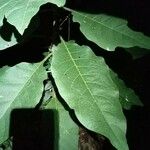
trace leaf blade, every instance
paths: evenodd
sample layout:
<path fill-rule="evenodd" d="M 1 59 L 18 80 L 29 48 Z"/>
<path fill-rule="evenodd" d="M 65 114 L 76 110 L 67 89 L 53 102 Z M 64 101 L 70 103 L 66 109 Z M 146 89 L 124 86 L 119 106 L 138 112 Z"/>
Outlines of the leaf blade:
<path fill-rule="evenodd" d="M 28 25 L 30 20 L 35 14 L 38 10 L 41 5 L 46 3 L 50 2 L 59 6 L 63 6 L 65 4 L 65 0 L 20 0 L 16 1 L 10 0 L 9 1 L 1 0 L 0 3 L 0 10 L 1 14 L 0 19 L 0 26 L 2 22 L 1 21 L 3 20 L 4 16 L 8 19 L 8 23 L 9 22 L 15 26 L 21 34 L 22 34 L 24 30 L 27 26 Z"/>
<path fill-rule="evenodd" d="M 11 41 L 7 42 L 9 41 L 5 41 L 0 35 L 0 51 L 3 49 L 10 47 L 16 44 L 17 44 L 17 42 L 14 36 L 14 33 L 11 38 Z"/>
<path fill-rule="evenodd" d="M 136 32 L 127 27 L 127 21 L 111 16 L 110 16 L 103 14 L 93 14 L 83 13 L 71 10 L 73 14 L 73 20 L 80 23 L 80 28 L 83 33 L 89 40 L 93 41 L 101 47 L 109 51 L 113 51 L 116 47 L 121 47 L 128 48 L 136 46 L 141 47 L 146 49 L 150 49 L 150 38 L 139 32 Z"/>
<path fill-rule="evenodd" d="M 102 134 L 107 137 L 116 148 L 120 149 L 128 149 L 125 137 L 126 126 L 125 119 L 123 115 L 119 101 L 118 89 L 116 87 L 114 83 L 109 75 L 109 69 L 102 58 L 97 58 L 89 48 L 83 46 L 81 47 L 72 42 L 66 43 L 63 41 L 58 47 L 54 49 L 52 61 L 51 71 L 57 86 L 60 94 L 71 108 L 75 110 L 75 113 L 80 122 L 86 127 L 91 130 Z"/>
<path fill-rule="evenodd" d="M 110 71 L 110 74 L 113 80 L 116 84 L 118 86 L 119 92 L 119 96 L 120 102 L 123 108 L 126 109 L 130 109 L 133 105 L 142 106 L 143 106 L 143 105 L 139 98 L 132 89 L 126 87 L 124 82 L 116 76 L 118 75 L 116 74 L 112 71 Z"/>
<path fill-rule="evenodd" d="M 30 108 L 35 106 L 39 101 L 42 94 L 43 88 L 43 81 L 46 77 L 46 72 L 42 65 L 44 63 L 38 63 L 33 65 L 31 64 L 26 63 L 22 63 L 12 67 L 3 67 L 0 71 L 0 103 L 4 105 L 0 105 L 0 143 L 7 139 L 8 137 L 9 133 L 9 120 L 10 114 L 12 109 L 17 108 L 26 107 Z M 38 81 L 37 83 L 35 82 Z"/>
<path fill-rule="evenodd" d="M 50 101 L 46 107 L 46 109 L 52 109 L 56 110 L 58 114 L 57 113 L 58 117 L 56 115 L 55 118 L 58 118 L 57 122 L 56 122 L 58 126 L 58 130 L 59 132 L 56 140 L 58 140 L 58 146 L 60 150 L 64 150 L 69 148 L 69 149 L 74 150 L 76 150 L 78 146 L 78 132 L 79 128 L 78 127 L 73 121 L 69 115 L 68 111 L 66 110 L 65 109 L 58 100 L 57 98 L 52 98 L 52 100 Z"/>

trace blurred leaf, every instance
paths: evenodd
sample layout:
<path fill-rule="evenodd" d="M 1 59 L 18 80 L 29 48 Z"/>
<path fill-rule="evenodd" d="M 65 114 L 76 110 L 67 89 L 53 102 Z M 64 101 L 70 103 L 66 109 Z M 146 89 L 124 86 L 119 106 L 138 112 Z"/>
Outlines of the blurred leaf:
<path fill-rule="evenodd" d="M 106 15 L 102 14 L 91 14 L 83 13 L 75 11 L 72 11 L 73 15 L 73 20 L 80 23 L 80 28 L 84 35 L 90 40 L 94 42 L 101 47 L 109 51 L 113 51 L 116 47 L 122 47 L 127 48 L 136 46 L 141 47 L 146 49 L 150 49 L 150 38 L 139 32 L 136 32 L 127 27 L 127 21 L 126 21 L 122 19 L 111 16 Z"/>
<path fill-rule="evenodd" d="M 55 98 L 54 97 L 46 107 L 47 108 L 49 109 L 53 109 L 57 111 L 58 115 L 58 122 L 56 122 L 56 126 L 58 126 L 59 130 L 59 137 L 56 137 L 56 140 L 58 140 L 58 144 L 59 150 L 65 150 L 69 149 L 73 150 L 77 150 L 78 146 L 78 132 L 79 128 L 78 127 L 73 121 L 70 117 L 68 111 L 64 109 L 64 108 L 59 101 Z M 57 117 L 56 115 L 55 119 L 55 121 Z"/>
<path fill-rule="evenodd" d="M 0 35 L 0 50 L 10 47 L 16 44 L 17 44 L 16 38 L 14 37 L 14 33 L 11 38 L 11 41 L 10 42 L 6 41 L 2 38 L 1 37 Z"/>
<path fill-rule="evenodd" d="M 137 59 L 142 57 L 148 54 L 150 54 L 150 51 L 147 49 L 145 49 L 137 47 L 134 47 L 130 48 L 126 48 L 125 50 L 130 53 L 133 57 L 133 59 Z"/>
<path fill-rule="evenodd" d="M 91 49 L 85 46 L 79 46 L 73 42 L 69 42 L 67 43 L 62 40 L 62 43 L 57 47 L 53 49 L 53 54 L 51 70 L 59 92 L 63 98 L 70 107 L 75 110 L 75 113 L 79 121 L 87 128 L 91 130 L 101 134 L 107 137 L 115 147 L 119 150 L 129 150 L 127 145 L 125 136 L 126 130 L 126 123 L 119 100 L 119 92 L 116 86 L 112 80 L 110 74 L 110 70 L 105 63 L 104 59 L 99 57 L 95 56 Z"/>
<path fill-rule="evenodd" d="M 21 34 L 22 34 L 24 30 L 28 25 L 30 20 L 35 14 L 38 10 L 41 5 L 46 3 L 49 2 L 54 3 L 52 4 L 57 4 L 59 6 L 63 6 L 65 4 L 65 0 L 14 0 L 7 0 L 9 1 L 4 0 L 0 0 L 0 13 L 1 11 L 0 20 L 0 26 L 4 17 L 4 16 L 8 19 L 8 23 L 9 22 L 15 26 Z"/>
<path fill-rule="evenodd" d="M 19 64 L 13 67 L 4 67 L 0 69 L 0 143 L 1 143 L 8 138 L 9 128 L 10 112 L 11 114 L 12 109 L 17 108 L 30 108 L 35 106 L 39 101 L 42 95 L 43 87 L 43 81 L 46 77 L 46 72 L 43 66 L 43 62 L 34 64 L 23 63 Z"/>
<path fill-rule="evenodd" d="M 120 79 L 118 78 L 117 74 L 116 74 L 112 71 L 111 70 L 110 74 L 113 80 L 118 87 L 119 91 L 119 98 L 123 108 L 128 109 L 129 109 L 133 106 L 131 105 L 136 105 L 143 106 L 143 105 L 139 98 L 132 89 L 126 87 L 125 83 Z"/>

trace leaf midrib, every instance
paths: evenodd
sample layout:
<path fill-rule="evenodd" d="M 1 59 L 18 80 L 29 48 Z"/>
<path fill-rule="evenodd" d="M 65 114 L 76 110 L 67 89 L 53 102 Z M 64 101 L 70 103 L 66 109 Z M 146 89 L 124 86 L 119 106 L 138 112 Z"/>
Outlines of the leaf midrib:
<path fill-rule="evenodd" d="M 1 6 L 0 9 L 0 10 L 9 4 L 12 0 L 9 1 Z"/>
<path fill-rule="evenodd" d="M 16 96 L 12 99 L 14 99 L 9 105 L 9 107 L 7 107 L 7 110 L 10 106 L 18 96 L 21 95 L 22 91 L 23 93 L 23 90 L 28 82 L 30 81 L 33 76 L 41 66 L 43 64 L 43 60 L 36 68 L 34 72 L 30 75 L 30 78 L 29 76 L 27 81 L 26 79 L 26 81 L 23 85 L 22 88 L 18 91 L 18 95 L 17 93 Z M 5 112 L 4 113 L 5 115 Z M 2 116 L 3 116 L 3 115 L 2 114 Z"/>
<path fill-rule="evenodd" d="M 135 41 L 139 41 L 137 42 L 142 44 L 143 45 L 145 46 L 143 47 L 147 47 L 147 45 L 145 43 L 141 42 L 140 38 L 139 40 L 138 38 L 137 40 L 133 38 L 133 37 L 128 34 L 125 34 L 125 32 L 120 32 L 117 30 L 115 30 L 115 29 L 105 25 L 106 24 L 103 24 L 100 22 L 92 19 L 86 15 L 82 15 L 82 14 L 76 11 L 72 10 L 70 11 L 72 11 L 77 14 L 78 14 L 83 17 L 93 21 L 99 24 L 100 24 L 106 28 L 107 28 L 114 31 L 115 32 L 116 32 L 130 38 Z M 135 31 L 140 34 L 142 33 Z M 95 17 L 95 16 L 94 15 L 94 17 Z M 126 25 L 127 25 L 127 24 L 126 23 Z"/>
<path fill-rule="evenodd" d="M 31 1 L 32 0 L 28 0 L 27 4 L 24 11 L 21 24 L 20 27 L 21 31 L 22 30 L 24 21 L 27 11 L 27 9 Z"/>
<path fill-rule="evenodd" d="M 69 51 L 68 47 L 67 46 L 64 41 L 65 40 L 62 40 L 63 44 L 64 44 L 65 48 L 67 51 L 74 65 L 77 70 L 77 71 L 79 74 L 82 80 L 89 92 L 93 100 L 95 105 L 98 109 L 101 114 L 103 114 L 100 108 L 98 106 L 96 103 L 93 95 L 87 84 L 82 75 L 79 69 L 78 68 L 78 67 L 75 62 L 70 52 Z M 105 121 L 105 122 L 111 130 L 113 134 L 118 140 L 119 141 L 121 140 L 119 139 L 118 138 L 113 131 L 113 130 L 109 124 L 108 125 L 107 119 L 103 116 L 105 115 L 102 115 L 102 116 Z"/>

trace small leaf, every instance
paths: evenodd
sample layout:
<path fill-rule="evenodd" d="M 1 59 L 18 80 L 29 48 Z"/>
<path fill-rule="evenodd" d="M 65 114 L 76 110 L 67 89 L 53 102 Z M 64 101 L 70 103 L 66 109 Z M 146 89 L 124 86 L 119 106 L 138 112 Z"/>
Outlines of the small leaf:
<path fill-rule="evenodd" d="M 29 108 L 34 107 L 39 101 L 42 95 L 43 87 L 43 80 L 47 77 L 46 72 L 43 66 L 43 65 L 42 61 L 41 63 L 32 64 L 24 63 L 19 64 L 13 67 L 3 67 L 0 71 L 0 143 L 1 143 L 8 138 L 10 114 L 12 109 L 17 108 Z"/>
<path fill-rule="evenodd" d="M 83 13 L 75 11 L 72 11 L 73 15 L 73 20 L 80 23 L 80 26 L 81 30 L 86 37 L 97 44 L 101 47 L 109 51 L 111 51 L 115 49 L 117 47 L 121 47 L 128 48 L 136 46 L 141 47 L 146 49 L 150 49 L 150 38 L 145 36 L 141 33 L 140 32 L 136 32 L 127 27 L 127 21 L 126 21 L 122 19 L 111 16 L 106 15 L 102 14 L 91 14 Z"/>
<path fill-rule="evenodd" d="M 0 13 L 1 11 L 0 20 L 0 26 L 4 17 L 5 16 L 11 24 L 15 26 L 21 34 L 22 34 L 24 30 L 28 25 L 30 20 L 35 14 L 38 10 L 41 5 L 46 3 L 49 2 L 54 3 L 52 4 L 57 4 L 59 6 L 63 6 L 65 4 L 65 0 L 17 0 L 15 1 L 11 0 L 5 1 L 7 0 L 0 0 Z"/>
<path fill-rule="evenodd" d="M 46 107 L 46 108 L 51 109 L 53 109 L 57 111 L 58 115 L 58 122 L 55 123 L 57 124 L 56 127 L 58 124 L 59 132 L 59 137 L 56 137 L 56 140 L 59 140 L 58 143 L 59 150 L 65 150 L 69 149 L 73 150 L 77 150 L 78 146 L 78 132 L 79 128 L 78 127 L 73 121 L 70 117 L 68 111 L 64 109 L 64 108 L 56 98 L 53 98 L 50 102 Z M 56 115 L 55 119 L 55 121 L 57 117 Z"/>
<path fill-rule="evenodd" d="M 139 98 L 132 89 L 126 87 L 125 83 L 120 79 L 118 77 L 113 71 L 110 71 L 110 74 L 113 80 L 118 87 L 119 91 L 119 98 L 123 108 L 128 109 L 129 109 L 133 106 L 132 105 L 144 106 L 143 105 Z"/>
<path fill-rule="evenodd" d="M 127 145 L 125 136 L 126 128 L 126 123 L 119 100 L 119 94 L 118 90 L 116 86 L 112 80 L 110 74 L 110 70 L 105 63 L 104 59 L 99 57 L 95 56 L 91 49 L 85 46 L 81 46 L 81 47 L 76 44 L 72 42 L 65 43 L 63 40 L 62 43 L 57 47 L 53 49 L 53 53 L 51 71 L 59 91 L 59 92 L 63 98 L 70 107 L 75 110 L 75 113 L 79 121 L 87 128 L 91 130 L 99 133 L 107 137 L 115 147 L 119 150 L 129 150 Z"/>
<path fill-rule="evenodd" d="M 131 54 L 133 58 L 133 59 L 137 59 L 142 57 L 148 54 L 149 54 L 150 51 L 147 49 L 137 47 L 133 47 L 131 48 L 126 48 L 125 50 Z"/>
<path fill-rule="evenodd" d="M 10 47 L 16 44 L 17 44 L 16 38 L 14 37 L 14 33 L 11 38 L 11 41 L 10 42 L 6 41 L 3 39 L 2 38 L 0 35 L 0 50 Z"/>

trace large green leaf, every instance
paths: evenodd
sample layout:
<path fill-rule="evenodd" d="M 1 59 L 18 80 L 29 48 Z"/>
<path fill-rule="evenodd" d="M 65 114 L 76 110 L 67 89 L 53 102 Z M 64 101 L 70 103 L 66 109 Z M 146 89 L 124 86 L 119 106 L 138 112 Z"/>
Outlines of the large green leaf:
<path fill-rule="evenodd" d="M 18 30 L 21 34 L 22 34 L 24 30 L 27 26 L 28 25 L 30 20 L 35 14 L 38 10 L 41 5 L 46 3 L 49 2 L 56 4 L 59 6 L 63 6 L 65 2 L 65 0 L 6 0 L 0 0 L 0 26 L 4 17 L 5 16 L 8 20 L 8 22 L 14 25 Z"/>
<path fill-rule="evenodd" d="M 46 72 L 43 66 L 43 62 L 34 64 L 23 63 L 19 64 L 13 67 L 4 67 L 0 69 L 0 143 L 1 143 L 8 138 L 9 126 L 9 122 L 11 110 L 15 108 L 30 108 L 35 106 L 40 99 L 42 94 L 43 88 L 43 81 L 47 76 L 46 77 Z"/>
<path fill-rule="evenodd" d="M 59 121 L 55 123 L 58 124 L 55 126 L 58 126 L 58 136 L 56 138 L 56 142 L 58 139 L 58 144 L 59 150 L 65 150 L 69 149 L 73 150 L 77 150 L 78 146 L 78 132 L 79 128 L 78 127 L 73 121 L 70 117 L 68 111 L 64 109 L 64 108 L 56 98 L 53 98 L 50 102 L 46 107 L 46 108 L 53 109 L 57 111 L 56 115 L 58 115 L 59 116 L 55 116 L 55 122 L 56 121 Z M 57 117 L 59 119 L 57 120 L 56 119 Z"/>
<path fill-rule="evenodd" d="M 110 70 L 105 63 L 104 59 L 96 57 L 90 48 L 83 46 L 79 46 L 73 42 L 65 43 L 63 40 L 62 43 L 57 47 L 53 49 L 53 53 L 51 71 L 57 86 L 60 94 L 70 107 L 75 110 L 75 113 L 80 122 L 86 127 L 91 130 L 99 133 L 105 136 L 110 139 L 111 143 L 119 150 L 129 150 L 127 145 L 125 136 L 126 128 L 126 123 L 119 100 L 119 94 L 118 90 L 116 86 L 112 80 L 110 74 Z"/>
<path fill-rule="evenodd" d="M 117 74 L 116 74 L 112 71 L 110 71 L 110 74 L 113 80 L 116 84 L 118 86 L 119 92 L 119 98 L 123 108 L 128 109 L 129 109 L 133 106 L 132 105 L 144 106 L 143 105 L 139 98 L 132 89 L 126 87 L 125 83 L 120 79 L 118 78 Z"/>
<path fill-rule="evenodd" d="M 147 37 L 142 34 L 143 33 L 136 32 L 127 27 L 127 21 L 126 21 L 122 19 L 111 16 L 106 15 L 102 14 L 91 14 L 83 13 L 75 11 L 72 11 L 73 15 L 73 20 L 80 23 L 80 28 L 81 30 L 88 39 L 94 42 L 100 46 L 101 47 L 109 51 L 111 51 L 115 49 L 117 47 L 123 47 L 130 48 L 128 47 L 138 46 L 143 48 L 150 49 L 150 38 Z"/>

